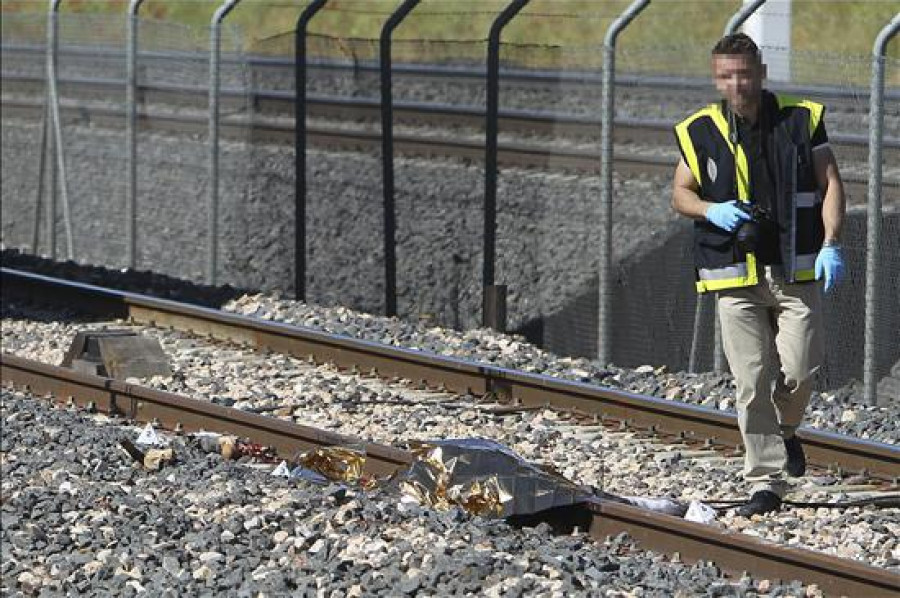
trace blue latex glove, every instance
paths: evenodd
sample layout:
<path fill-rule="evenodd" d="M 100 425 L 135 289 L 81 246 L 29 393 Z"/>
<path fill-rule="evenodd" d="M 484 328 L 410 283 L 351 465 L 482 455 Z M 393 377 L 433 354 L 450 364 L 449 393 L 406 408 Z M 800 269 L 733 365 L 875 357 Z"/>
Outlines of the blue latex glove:
<path fill-rule="evenodd" d="M 823 246 L 817 256 L 815 263 L 815 276 L 816 280 L 825 279 L 824 291 L 828 292 L 843 280 L 845 273 L 845 266 L 842 254 L 841 247 L 837 245 L 830 245 L 828 246 Z"/>
<path fill-rule="evenodd" d="M 711 204 L 707 210 L 705 215 L 707 220 L 714 225 L 728 232 L 734 232 L 742 222 L 751 220 L 750 215 L 737 206 L 739 200 L 732 200 L 727 202 Z"/>

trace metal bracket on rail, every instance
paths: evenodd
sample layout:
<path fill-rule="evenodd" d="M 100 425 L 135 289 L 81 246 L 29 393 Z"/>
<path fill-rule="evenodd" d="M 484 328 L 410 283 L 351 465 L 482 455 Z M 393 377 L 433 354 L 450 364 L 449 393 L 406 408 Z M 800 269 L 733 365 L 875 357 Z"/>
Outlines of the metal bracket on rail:
<path fill-rule="evenodd" d="M 141 336 L 129 330 L 107 330 L 91 332 L 78 332 L 60 365 L 83 373 L 122 380 L 155 376 L 172 376 L 167 357 L 157 339 Z"/>

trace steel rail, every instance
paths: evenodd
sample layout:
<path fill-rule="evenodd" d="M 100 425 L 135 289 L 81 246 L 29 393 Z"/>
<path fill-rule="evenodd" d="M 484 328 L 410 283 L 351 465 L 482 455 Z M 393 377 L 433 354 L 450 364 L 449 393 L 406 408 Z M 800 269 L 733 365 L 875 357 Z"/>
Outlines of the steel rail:
<path fill-rule="evenodd" d="M 363 446 L 366 453 L 365 471 L 371 475 L 390 475 L 414 460 L 411 453 L 389 446 L 367 442 L 315 428 L 255 414 L 149 388 L 40 363 L 3 353 L 0 357 L 0 375 L 5 384 L 24 389 L 36 396 L 50 396 L 57 404 L 69 404 L 96 409 L 112 415 L 121 415 L 135 422 L 152 422 L 167 429 L 188 432 L 204 430 L 237 435 L 272 448 L 284 459 L 294 459 L 299 452 L 326 446 Z M 644 548 L 669 554 L 677 553 L 683 561 L 712 561 L 725 572 L 735 575 L 747 572 L 760 578 L 789 580 L 798 579 L 807 584 L 816 584 L 828 594 L 863 596 L 900 592 L 900 576 L 882 569 L 816 552 L 772 544 L 743 534 L 611 502 L 602 501 L 587 505 L 591 518 L 588 533 L 598 539 L 626 532 Z"/>
<path fill-rule="evenodd" d="M 507 68 L 501 66 L 501 75 L 505 81 L 523 84 L 542 85 L 580 85 L 599 86 L 603 77 L 599 70 L 591 71 Z M 675 88 L 715 92 L 708 77 L 653 75 L 617 72 L 615 82 L 617 86 L 644 87 L 668 90 Z M 434 64 L 403 63 L 391 65 L 393 73 L 399 76 L 412 76 L 432 79 L 484 81 L 485 68 Z M 814 96 L 836 100 L 847 99 L 855 103 L 868 101 L 870 90 L 868 85 L 839 87 L 831 85 L 807 85 L 772 82 L 771 90 L 795 95 Z M 239 64 L 255 70 L 270 69 L 288 74 L 292 71 L 294 64 L 292 58 L 275 56 L 247 55 L 238 60 L 228 56 L 223 57 L 222 64 Z M 377 75 L 379 68 L 378 61 L 336 61 L 319 59 L 308 61 L 310 70 L 361 73 Z M 206 54 L 197 52 L 161 51 L 141 50 L 138 56 L 143 64 L 150 64 L 154 61 L 169 63 L 173 61 L 192 62 L 205 66 L 208 59 Z M 67 56 L 83 56 L 93 60 L 108 59 L 118 67 L 122 59 L 121 52 L 111 49 L 71 45 L 61 45 L 59 50 Z M 44 54 L 43 46 L 13 43 L 0 45 L 0 49 L 8 57 L 17 54 Z M 900 89 L 892 88 L 887 91 L 886 99 L 900 99 Z"/>
<path fill-rule="evenodd" d="M 598 153 L 579 149 L 559 147 L 548 150 L 546 143 L 502 142 L 499 147 L 498 161 L 501 165 L 540 168 L 594 174 L 598 173 Z M 464 158 L 476 163 L 484 162 L 483 140 L 455 139 L 395 134 L 394 143 L 396 152 L 409 156 L 452 158 Z M 224 138 L 236 141 L 254 140 L 275 143 L 293 143 L 294 133 L 293 121 L 251 118 L 240 114 L 222 118 L 219 134 Z M 309 125 L 307 129 L 309 142 L 317 148 L 349 151 L 377 151 L 381 145 L 381 134 L 376 131 Z M 204 135 L 208 127 L 201 115 L 143 112 L 138 115 L 139 130 L 179 135 Z M 622 173 L 670 177 L 677 158 L 649 155 L 619 150 L 614 155 L 618 170 Z M 88 124 L 121 128 L 123 109 L 94 106 L 76 106 L 63 104 L 61 110 L 63 123 L 72 124 Z M 41 108 L 37 103 L 3 97 L 2 111 L 5 116 L 34 117 Z M 861 203 L 867 191 L 868 180 L 864 175 L 843 174 L 844 183 L 852 204 L 858 198 Z M 625 143 L 659 133 L 645 127 L 630 127 L 626 124 L 616 128 L 615 143 Z M 882 181 L 885 203 L 900 202 L 900 180 L 888 179 Z M 900 160 L 900 147 L 885 152 L 886 160 L 891 159 L 895 152 Z M 840 145 L 833 144 L 840 153 Z"/>
<path fill-rule="evenodd" d="M 590 532 L 592 536 L 601 538 L 625 531 L 643 546 L 668 554 L 677 553 L 688 561 L 701 560 L 711 561 L 724 570 L 732 573 L 747 572 L 753 576 L 784 580 L 798 579 L 808 583 L 816 583 L 827 595 L 868 597 L 897 595 L 900 590 L 900 576 L 885 570 L 802 549 L 795 549 L 765 542 L 744 534 L 723 530 L 711 531 L 710 526 L 604 501 L 595 507 Z"/>
<path fill-rule="evenodd" d="M 68 281 L 2 267 L 3 296 L 16 296 L 40 303 L 57 303 L 92 314 L 127 319 L 141 324 L 171 328 L 279 353 L 331 363 L 346 369 L 372 370 L 384 377 L 397 377 L 460 393 L 495 394 L 517 404 L 528 406 L 549 406 L 572 410 L 597 417 L 627 421 L 630 425 L 736 447 L 742 444 L 736 417 L 731 414 L 707 408 L 471 361 L 386 345 L 137 294 Z M 873 477 L 890 480 L 900 478 L 900 447 L 858 439 L 804 427 L 800 432 L 809 462 L 824 467 L 837 466 L 847 471 L 866 471 Z"/>
<path fill-rule="evenodd" d="M 140 423 L 152 423 L 163 428 L 187 433 L 199 431 L 225 433 L 239 436 L 275 450 L 280 458 L 294 460 L 299 452 L 326 446 L 348 446 L 361 444 L 357 439 L 320 429 L 224 406 L 171 393 L 21 358 L 4 352 L 2 356 L 2 381 L 28 390 L 38 396 L 51 395 L 57 403 L 65 404 L 70 400 L 80 407 L 90 407 L 112 415 L 120 415 Z M 392 473 L 399 467 L 412 462 L 410 453 L 392 447 L 364 442 L 367 472 L 380 476 Z"/>
<path fill-rule="evenodd" d="M 499 111 L 499 124 L 504 131 L 562 135 L 569 137 L 597 137 L 601 120 L 595 117 L 541 110 L 504 109 Z M 395 119 L 399 122 L 443 126 L 449 124 L 480 128 L 484 125 L 485 112 L 481 107 L 430 102 L 396 101 L 394 105 Z M 258 112 L 289 116 L 293 114 L 295 98 L 293 91 L 263 90 L 249 91 L 222 87 L 222 106 L 233 112 L 246 110 L 248 105 Z M 310 117 L 376 121 L 380 116 L 380 102 L 370 98 L 353 98 L 311 94 L 307 99 Z M 144 105 L 158 103 L 203 109 L 207 100 L 205 87 L 167 84 L 139 85 L 138 94 Z M 624 127 L 627 140 L 671 145 L 672 124 L 669 120 L 619 117 L 614 120 L 617 129 Z M 60 86 L 90 99 L 108 101 L 112 93 L 120 92 L 124 82 L 118 79 L 96 78 L 60 78 Z M 6 90 L 40 92 L 43 87 L 43 77 L 3 73 L 2 78 Z M 862 150 L 868 148 L 868 136 L 860 134 L 830 133 L 831 145 Z M 882 145 L 887 148 L 900 149 L 900 137 L 887 137 Z"/>

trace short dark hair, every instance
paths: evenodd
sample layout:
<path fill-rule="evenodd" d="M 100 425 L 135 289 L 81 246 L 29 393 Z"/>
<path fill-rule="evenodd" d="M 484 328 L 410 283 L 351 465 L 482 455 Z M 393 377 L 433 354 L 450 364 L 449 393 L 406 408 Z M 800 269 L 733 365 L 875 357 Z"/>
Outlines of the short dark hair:
<path fill-rule="evenodd" d="M 743 33 L 735 33 L 723 37 L 716 43 L 711 52 L 713 56 L 720 55 L 746 55 L 761 61 L 760 50 L 754 41 L 747 35 Z"/>

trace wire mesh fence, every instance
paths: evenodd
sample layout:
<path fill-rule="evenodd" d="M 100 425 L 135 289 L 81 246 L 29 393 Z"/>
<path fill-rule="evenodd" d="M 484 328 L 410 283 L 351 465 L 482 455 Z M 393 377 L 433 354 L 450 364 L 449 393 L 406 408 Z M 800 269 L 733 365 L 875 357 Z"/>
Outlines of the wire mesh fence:
<path fill-rule="evenodd" d="M 9 117 L 12 110 L 6 99 L 31 100 L 35 94 L 41 97 L 47 92 L 45 80 L 47 65 L 44 51 L 47 32 L 47 17 L 40 15 L 5 15 L 1 21 L 4 51 L 0 53 L 0 63 L 4 77 L 32 78 L 37 82 L 28 90 L 32 93 L 12 93 L 4 87 L 3 125 L 0 129 L 2 136 L 2 165 L 0 179 L 2 183 L 2 201 L 0 207 L 3 243 L 9 246 L 26 248 L 32 252 L 47 251 L 49 240 L 45 205 L 37 205 L 39 187 L 50 180 L 48 176 L 41 177 L 40 166 L 43 133 L 41 116 L 43 112 L 27 115 L 19 114 L 13 121 Z M 7 47 L 24 48 L 14 55 Z M 38 233 L 37 244 L 33 238 L 34 233 Z"/>
<path fill-rule="evenodd" d="M 394 164 L 397 220 L 397 306 L 400 317 L 422 318 L 439 325 L 460 328 L 478 327 L 481 321 L 481 287 L 484 220 L 484 170 L 481 154 L 469 159 L 442 159 L 399 155 Z M 408 105 L 439 104 L 449 111 L 454 108 L 482 115 L 485 109 L 484 78 L 467 75 L 453 76 L 454 70 L 483 73 L 485 68 L 486 43 L 481 38 L 473 41 L 399 40 L 395 43 L 397 56 L 434 59 L 445 71 L 446 75 L 425 77 L 407 71 L 395 78 L 397 111 Z M 429 125 L 399 117 L 394 130 L 396 140 L 420 137 L 457 142 L 483 154 L 484 134 L 483 118 L 463 124 L 452 124 L 452 119 Z M 473 36 L 486 36 L 487 30 L 473 30 Z M 409 68 L 417 63 L 403 62 Z"/>
<path fill-rule="evenodd" d="M 48 19 L 46 14 L 10 14 L 4 13 L 0 23 L 0 33 L 5 51 L 0 54 L 0 65 L 5 76 L 15 75 L 22 76 L 28 75 L 43 76 L 46 72 L 46 56 L 44 52 L 47 34 L 47 25 Z"/>
<path fill-rule="evenodd" d="M 600 128 L 603 34 L 627 2 L 586 3 L 575 8 L 534 0 L 504 30 L 501 49 L 496 283 L 508 286 L 508 328 L 561 355 L 596 356 L 598 343 L 598 287 L 600 211 Z M 647 164 L 674 165 L 679 155 L 670 134 L 661 145 L 658 133 L 716 97 L 708 75 L 710 49 L 740 2 L 654 2 L 619 39 L 615 99 L 615 158 L 613 182 L 614 362 L 623 365 L 651 364 L 704 370 L 713 366 L 713 312 L 693 292 L 689 226 L 669 208 L 671 173 Z M 484 163 L 487 35 L 504 3 L 471 5 L 424 2 L 396 29 L 392 46 L 393 150 L 398 316 L 463 329 L 481 325 L 485 174 Z M 385 309 L 385 225 L 379 36 L 394 4 L 338 1 L 317 15 L 308 34 L 306 215 L 307 300 L 382 314 Z M 244 287 L 293 292 L 296 199 L 293 139 L 293 22 L 284 22 L 284 31 L 248 43 L 239 27 L 225 24 L 222 37 L 219 280 Z M 196 280 L 206 279 L 210 149 L 208 141 L 209 28 L 144 17 L 139 21 L 138 267 Z M 92 110 L 64 110 L 65 155 L 69 161 L 73 228 L 78 260 L 124 267 L 124 117 L 93 121 L 84 115 L 124 111 L 124 17 L 66 15 L 60 22 L 60 87 L 63 108 L 83 101 L 71 79 L 90 78 L 122 82 L 90 101 Z M 867 180 L 866 145 L 849 143 L 868 135 L 868 54 L 808 52 L 764 45 L 771 70 L 790 73 L 790 80 L 770 80 L 772 90 L 803 95 L 827 104 L 826 122 L 844 177 Z M 829 354 L 821 385 L 831 388 L 861 376 L 865 247 L 864 196 L 853 186 L 845 237 L 851 280 L 826 300 Z M 31 249 L 40 148 L 41 119 L 16 115 L 3 106 L 3 244 Z M 884 220 L 882 293 L 878 330 L 879 371 L 886 373 L 898 358 L 898 206 L 888 201 Z M 45 76 L 46 15 L 3 17 L 3 48 L 29 46 L 33 52 L 2 53 L 3 76 Z M 886 148 L 897 148 L 900 115 L 898 59 L 887 58 Z M 900 180 L 895 149 L 884 153 L 885 190 Z M 697 23 L 688 39 L 668 34 L 676 22 Z M 433 25 L 469 19 L 465 29 Z M 65 234 L 61 210 L 56 219 L 59 239 Z M 36 251 L 46 254 L 46 229 Z M 19 92 L 3 90 L 5 104 Z"/>
<path fill-rule="evenodd" d="M 552 125 L 528 141 L 557 156 L 561 163 L 571 152 L 596 157 L 593 167 L 546 173 L 510 168 L 500 170 L 499 278 L 510 286 L 510 310 L 514 325 L 554 353 L 595 357 L 600 332 L 598 273 L 601 259 L 601 230 L 600 127 L 603 35 L 623 7 L 602 2 L 586 13 L 561 12 L 552 3 L 530 5 L 510 26 L 510 38 L 517 39 L 517 30 L 528 31 L 539 25 L 558 32 L 586 27 L 579 44 L 563 37 L 541 45 L 523 41 L 504 41 L 502 57 L 511 74 L 502 79 L 501 106 L 509 110 L 539 111 L 551 119 Z M 612 239 L 615 269 L 613 351 L 616 363 L 668 363 L 684 369 L 690 349 L 694 296 L 690 291 L 690 274 L 679 267 L 666 269 L 650 249 L 672 232 L 676 219 L 669 206 L 669 175 L 648 175 L 620 160 L 613 173 Z M 643 141 L 632 121 L 658 120 L 664 128 L 687 114 L 690 105 L 682 97 L 695 94 L 696 80 L 680 87 L 676 81 L 693 75 L 696 69 L 688 62 L 673 70 L 670 47 L 662 44 L 629 52 L 623 40 L 617 79 L 622 81 L 614 96 L 616 120 L 627 130 L 616 138 L 615 155 L 651 155 L 675 162 L 674 148 L 660 147 L 658 140 Z M 639 15 L 641 26 L 654 27 L 671 19 L 675 10 L 690 12 L 693 3 L 663 4 Z M 677 243 L 682 261 L 690 259 L 682 243 Z M 538 72 L 545 75 L 538 85 L 533 77 Z M 650 76 L 665 80 L 665 85 L 654 83 Z M 660 288 L 683 290 L 679 292 L 660 292 Z M 642 284 L 644 276 L 654 284 Z"/>
<path fill-rule="evenodd" d="M 310 302 L 331 305 L 340 305 L 381 314 L 385 308 L 384 243 L 384 213 L 382 187 L 382 154 L 379 137 L 380 123 L 377 111 L 352 126 L 321 116 L 308 119 L 311 136 L 321 132 L 322 138 L 330 131 L 354 133 L 360 137 L 361 152 L 349 153 L 332 151 L 326 147 L 312 148 L 308 155 L 307 187 L 307 298 Z M 376 106 L 380 100 L 378 72 L 371 67 L 378 62 L 378 42 L 371 39 L 345 39 L 320 34 L 312 38 L 308 53 L 310 62 L 331 60 L 336 56 L 349 68 L 341 68 L 337 74 L 330 68 L 312 69 L 307 92 L 312 96 L 349 98 Z"/>
<path fill-rule="evenodd" d="M 125 217 L 125 153 L 124 118 L 112 126 L 97 127 L 88 113 L 73 114 L 66 110 L 62 134 L 66 173 L 65 182 L 60 172 L 60 185 L 66 184 L 69 199 L 75 256 L 87 263 L 106 263 L 115 267 L 124 267 L 125 239 L 121 232 Z M 87 60 L 80 49 L 93 45 L 103 53 L 103 78 L 124 81 L 125 61 L 117 58 L 124 55 L 125 18 L 121 15 L 77 14 L 58 18 L 59 57 L 57 74 L 61 81 L 97 75 L 91 60 Z M 92 106 L 116 115 L 124 114 L 125 86 L 115 86 L 101 97 L 91 100 Z M 60 85 L 60 103 L 62 109 L 77 105 L 67 85 Z M 54 164 L 53 159 L 48 156 L 48 163 Z M 64 221 L 66 213 L 64 209 L 61 216 Z"/>

